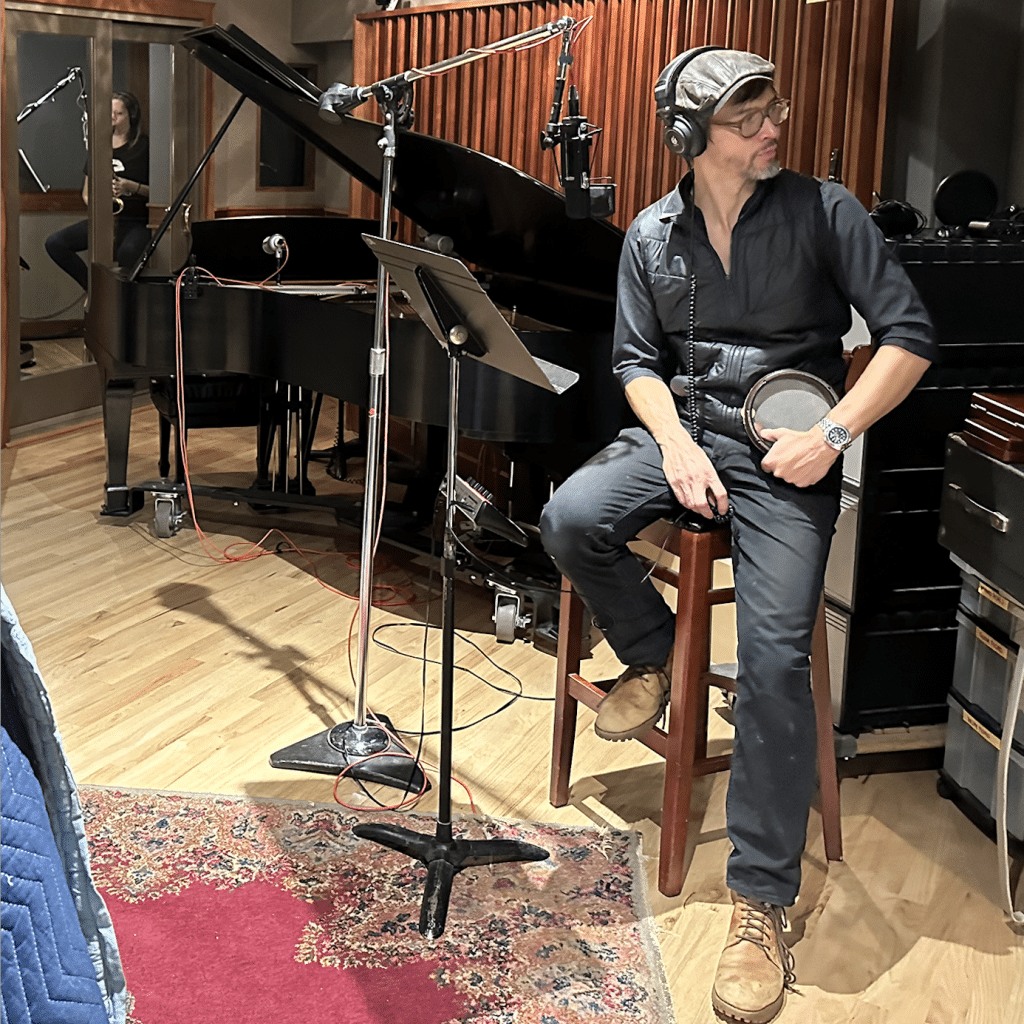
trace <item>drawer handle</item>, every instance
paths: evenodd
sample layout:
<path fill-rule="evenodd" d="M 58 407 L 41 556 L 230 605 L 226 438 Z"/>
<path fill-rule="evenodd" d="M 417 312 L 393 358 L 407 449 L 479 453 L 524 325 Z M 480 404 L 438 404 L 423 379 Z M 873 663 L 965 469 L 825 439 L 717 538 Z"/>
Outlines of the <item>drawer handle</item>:
<path fill-rule="evenodd" d="M 963 509 L 969 514 L 979 517 L 986 521 L 988 525 L 999 532 L 1004 533 L 1008 532 L 1009 520 L 1005 515 L 990 509 L 974 500 L 965 493 L 960 486 L 950 482 L 949 487 L 953 492 L 954 496 Z"/>

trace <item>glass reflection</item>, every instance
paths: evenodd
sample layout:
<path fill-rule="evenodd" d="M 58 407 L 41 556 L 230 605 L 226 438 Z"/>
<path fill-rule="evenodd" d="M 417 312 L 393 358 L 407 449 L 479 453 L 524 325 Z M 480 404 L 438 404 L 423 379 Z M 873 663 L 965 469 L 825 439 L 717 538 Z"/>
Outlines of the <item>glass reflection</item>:
<path fill-rule="evenodd" d="M 149 239 L 147 202 L 149 194 L 149 138 L 143 130 L 141 108 L 138 100 L 131 92 L 115 92 L 111 101 L 112 142 L 111 194 L 114 207 L 114 258 L 120 266 L 130 268 L 141 254 Z M 88 249 L 88 220 L 84 219 L 59 230 L 47 237 L 45 247 L 50 258 L 85 290 L 88 286 L 88 268 L 79 254 Z M 89 203 L 89 180 L 86 166 L 82 197 L 85 204 Z M 101 195 L 106 186 L 104 182 L 95 193 Z"/>
<path fill-rule="evenodd" d="M 109 177 L 100 185 L 89 180 L 88 74 L 91 41 L 88 37 L 23 31 L 18 36 L 18 79 L 21 102 L 29 106 L 44 96 L 45 101 L 18 118 L 19 157 L 22 350 L 21 361 L 22 377 L 43 375 L 91 362 L 83 340 L 90 254 L 88 204 L 91 198 L 109 193 L 113 211 L 113 257 L 118 266 L 131 268 L 149 240 L 150 151 L 147 120 L 150 88 L 149 44 L 120 40 L 113 41 L 111 117 L 112 162 Z"/>

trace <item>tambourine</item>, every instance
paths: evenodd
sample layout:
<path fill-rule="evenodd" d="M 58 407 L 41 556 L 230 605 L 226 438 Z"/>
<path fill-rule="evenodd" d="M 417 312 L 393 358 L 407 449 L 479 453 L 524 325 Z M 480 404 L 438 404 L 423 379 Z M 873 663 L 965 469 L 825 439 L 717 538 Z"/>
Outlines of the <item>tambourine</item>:
<path fill-rule="evenodd" d="M 748 437 L 755 446 L 766 453 L 772 444 L 761 437 L 761 430 L 781 427 L 801 432 L 810 429 L 838 403 L 839 397 L 835 390 L 821 378 L 807 372 L 795 370 L 780 370 L 769 374 L 757 381 L 749 391 L 742 408 L 743 423 Z"/>

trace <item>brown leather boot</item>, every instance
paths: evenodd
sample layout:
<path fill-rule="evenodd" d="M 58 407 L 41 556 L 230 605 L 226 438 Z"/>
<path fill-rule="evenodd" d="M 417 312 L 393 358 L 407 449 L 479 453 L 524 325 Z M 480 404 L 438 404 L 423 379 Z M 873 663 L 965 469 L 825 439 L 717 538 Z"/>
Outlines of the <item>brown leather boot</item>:
<path fill-rule="evenodd" d="M 712 993 L 712 1006 L 720 1018 L 745 1024 L 766 1024 L 774 1019 L 783 1007 L 786 991 L 795 981 L 793 956 L 784 943 L 781 934 L 786 925 L 783 908 L 733 894 L 734 908 L 727 940 L 719 962 Z"/>
<path fill-rule="evenodd" d="M 633 666 L 626 669 L 598 706 L 595 732 L 601 738 L 613 741 L 625 740 L 643 735 L 658 721 L 668 701 L 671 687 L 672 656 L 671 652 L 665 666 Z"/>

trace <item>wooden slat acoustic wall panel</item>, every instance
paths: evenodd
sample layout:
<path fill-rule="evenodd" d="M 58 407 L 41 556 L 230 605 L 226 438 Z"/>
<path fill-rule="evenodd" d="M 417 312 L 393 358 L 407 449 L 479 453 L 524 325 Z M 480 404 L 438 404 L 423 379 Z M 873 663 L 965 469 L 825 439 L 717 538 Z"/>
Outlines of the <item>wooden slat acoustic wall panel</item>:
<path fill-rule="evenodd" d="M 831 151 L 843 150 L 842 178 L 867 207 L 881 172 L 890 35 L 894 0 L 836 0 L 808 5 L 804 0 L 580 0 L 570 3 L 530 0 L 508 3 L 478 0 L 358 16 L 354 34 L 355 82 L 365 84 L 413 67 L 424 67 L 476 45 L 493 42 L 570 14 L 577 19 L 594 18 L 577 41 L 569 80 L 579 88 L 583 113 L 603 130 L 592 151 L 592 171 L 618 182 L 616 223 L 624 229 L 639 210 L 672 188 L 685 168 L 660 142 L 661 131 L 654 115 L 653 86 L 660 71 L 675 54 L 692 46 L 712 44 L 756 51 L 776 62 L 778 92 L 793 99 L 792 115 L 782 138 L 782 164 L 805 173 L 827 176 Z M 493 155 L 558 189 L 552 153 L 540 150 L 539 137 L 550 112 L 559 40 L 555 38 L 539 47 L 491 57 L 415 86 L 416 131 L 445 138 Z M 352 215 L 373 217 L 378 206 L 375 195 L 353 182 Z M 377 111 L 367 105 L 358 115 L 378 119 Z M 411 172 L 402 168 L 399 146 L 398 174 Z M 402 237 L 412 237 L 407 224 Z"/>

